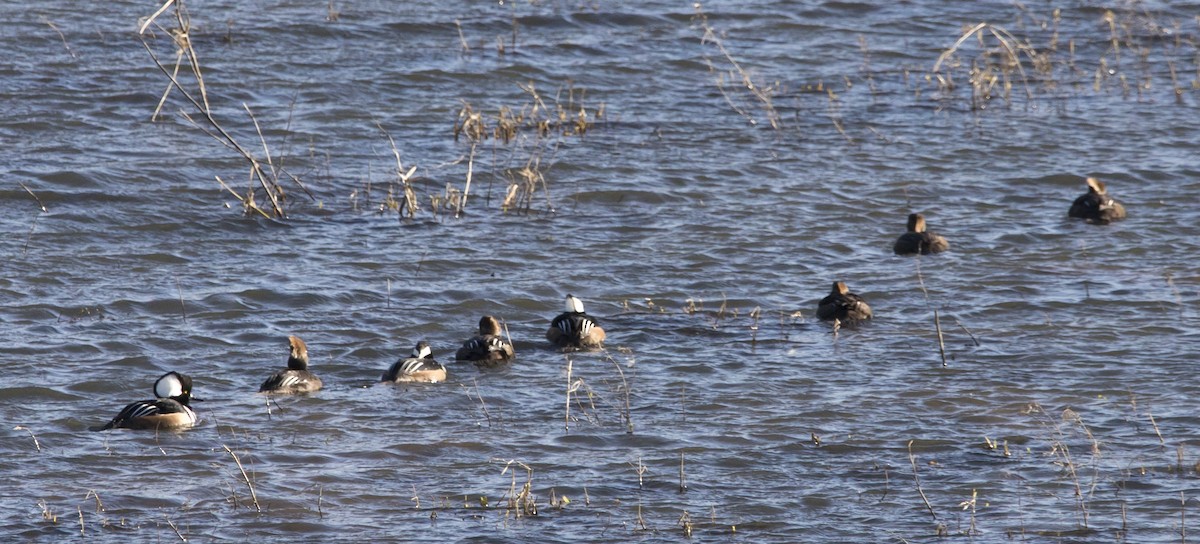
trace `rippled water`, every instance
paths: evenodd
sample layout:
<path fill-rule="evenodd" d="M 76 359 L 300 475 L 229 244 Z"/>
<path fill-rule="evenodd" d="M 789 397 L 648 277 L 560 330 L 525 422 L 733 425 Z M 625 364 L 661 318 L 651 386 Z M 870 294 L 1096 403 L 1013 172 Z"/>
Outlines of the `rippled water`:
<path fill-rule="evenodd" d="M 197 112 L 173 92 L 158 123 L 150 118 L 168 82 L 139 41 L 137 24 L 156 8 L 145 3 L 6 3 L 1 19 L 0 155 L 0 354 L 3 364 L 0 504 L 3 540 L 324 540 L 611 542 L 692 540 L 766 542 L 926 541 L 940 533 L 987 541 L 1176 542 L 1197 530 L 1200 423 L 1194 410 L 1197 331 L 1200 53 L 1196 2 L 882 3 L 799 1 L 704 3 L 702 20 L 690 4 L 355 2 L 328 2 L 189 3 L 192 31 L 215 116 L 253 153 L 264 155 L 243 103 L 255 113 L 271 152 L 313 195 L 286 180 L 286 219 L 247 218 L 214 177 L 244 189 L 247 163 L 175 112 Z M 430 196 L 464 190 L 471 145 L 452 131 L 464 103 L 493 120 L 503 106 L 533 116 L 531 86 L 547 109 L 587 112 L 593 124 L 584 136 L 524 132 L 511 144 L 488 139 L 476 149 L 468 210 L 461 218 L 431 211 Z M 445 385 L 375 385 L 379 373 L 423 338 L 445 362 L 485 312 L 503 317 L 520 353 L 512 368 L 488 371 L 453 363 Z M 153 379 L 170 368 L 193 376 L 202 424 L 183 433 L 87 431 L 150 392 Z M 608 351 L 562 355 L 542 339 L 567 292 L 580 295 L 609 332 Z M 287 334 L 302 336 L 327 387 L 315 395 L 268 401 L 253 392 L 285 360 Z M 1128 221 L 1100 227 L 1065 218 L 1087 175 L 1100 176 L 1131 212 Z M 816 303 L 838 279 L 871 301 L 877 319 L 839 332 L 813 318 Z M 910 212 L 920 210 L 953 247 L 944 255 L 914 259 L 889 253 Z M 398 185 L 389 134 L 413 178 L 423 208 L 410 220 L 383 205 Z M 525 212 L 500 210 L 506 187 L 533 158 L 544 179 Z M 994 25 L 939 68 L 956 86 L 939 86 L 933 64 L 968 28 L 983 21 Z M 1021 80 L 996 37 L 1052 53 L 1047 71 L 1023 54 Z M 997 68 L 993 99 L 972 103 L 971 63 Z M 157 56 L 172 64 L 169 11 L 147 39 Z M 537 516 L 508 507 L 528 480 Z M 770 97 L 769 106 L 740 83 L 734 62 Z M 262 511 L 255 506 L 229 447 L 242 463 Z M 934 310 L 944 337 L 945 365 L 939 352 Z"/>

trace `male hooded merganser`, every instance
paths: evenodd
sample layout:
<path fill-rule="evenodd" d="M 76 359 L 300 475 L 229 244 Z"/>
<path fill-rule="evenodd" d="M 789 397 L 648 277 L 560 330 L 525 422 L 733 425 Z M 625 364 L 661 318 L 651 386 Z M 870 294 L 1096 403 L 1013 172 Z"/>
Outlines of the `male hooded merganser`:
<path fill-rule="evenodd" d="M 1089 188 L 1088 192 L 1075 200 L 1069 211 L 1069 218 L 1081 218 L 1093 223 L 1105 224 L 1126 218 L 1125 207 L 1107 195 L 1105 184 L 1096 178 L 1089 177 L 1085 179 Z"/>
<path fill-rule="evenodd" d="M 895 254 L 900 255 L 929 254 L 942 252 L 949 248 L 949 244 L 945 238 L 935 233 L 927 231 L 924 215 L 917 213 L 913 213 L 908 216 L 907 232 L 901 235 L 895 243 L 893 248 Z"/>
<path fill-rule="evenodd" d="M 395 362 L 382 376 L 381 380 L 385 382 L 427 382 L 431 383 L 444 382 L 447 377 L 447 372 L 445 367 L 432 358 L 430 345 L 424 341 L 420 341 L 415 347 L 410 358 L 403 358 Z"/>
<path fill-rule="evenodd" d="M 482 317 L 479 322 L 479 331 L 477 335 L 466 341 L 456 353 L 455 360 L 473 361 L 481 365 L 487 365 L 503 363 L 512 359 L 515 354 L 512 344 L 501 335 L 501 326 L 495 317 L 488 315 Z"/>
<path fill-rule="evenodd" d="M 314 374 L 307 369 L 309 361 L 306 344 L 299 338 L 295 336 L 289 336 L 289 358 L 287 362 L 288 368 L 280 371 L 268 378 L 260 387 L 260 392 L 280 394 L 303 393 L 317 391 L 323 386 L 322 381 Z"/>
<path fill-rule="evenodd" d="M 557 347 L 570 348 L 590 348 L 599 347 L 606 338 L 605 332 L 594 318 L 585 313 L 582 301 L 569 293 L 566 297 L 565 312 L 554 318 L 546 334 L 547 339 Z"/>
<path fill-rule="evenodd" d="M 197 421 L 197 416 L 189 406 L 190 400 L 202 400 L 192 398 L 192 381 L 189 377 L 172 371 L 161 376 L 154 385 L 155 400 L 138 401 L 127 405 L 120 413 L 104 426 L 90 428 L 94 431 L 101 431 L 116 428 L 146 429 L 162 429 L 192 427 Z"/>
<path fill-rule="evenodd" d="M 861 296 L 851 293 L 844 282 L 834 282 L 831 293 L 820 301 L 816 315 L 822 320 L 859 321 L 870 319 L 872 315 L 872 311 L 866 302 Z"/>

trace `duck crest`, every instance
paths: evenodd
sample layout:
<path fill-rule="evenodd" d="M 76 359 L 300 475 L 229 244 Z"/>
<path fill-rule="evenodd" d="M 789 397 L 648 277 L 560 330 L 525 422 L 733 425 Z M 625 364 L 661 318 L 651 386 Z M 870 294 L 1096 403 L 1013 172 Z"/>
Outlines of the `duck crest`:
<path fill-rule="evenodd" d="M 289 369 L 298 370 L 306 370 L 309 362 L 306 344 L 297 336 L 292 335 L 288 337 L 289 341 L 289 358 L 287 363 Z"/>

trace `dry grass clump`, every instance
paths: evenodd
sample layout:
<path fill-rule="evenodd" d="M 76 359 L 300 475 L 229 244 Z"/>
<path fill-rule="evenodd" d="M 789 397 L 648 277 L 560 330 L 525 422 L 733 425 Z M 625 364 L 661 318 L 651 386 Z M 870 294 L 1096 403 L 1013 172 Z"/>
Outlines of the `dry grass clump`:
<path fill-rule="evenodd" d="M 1037 97 L 1060 97 L 1089 88 L 1096 93 L 1118 91 L 1122 97 L 1144 99 L 1157 84 L 1168 83 L 1174 97 L 1179 101 L 1186 89 L 1200 90 L 1200 44 L 1194 34 L 1184 31 L 1184 21 L 1164 20 L 1148 11 L 1138 2 L 1125 2 L 1122 7 L 1105 10 L 1100 21 L 1081 16 L 1072 17 L 1064 24 L 1063 9 L 1055 8 L 1047 15 L 1037 14 L 1019 3 L 1020 15 L 1012 26 L 1005 27 L 989 22 L 981 22 L 966 28 L 953 44 L 940 54 L 925 79 L 936 86 L 936 98 L 943 103 L 951 103 L 960 97 L 960 88 L 968 88 L 967 103 L 972 111 L 983 110 L 998 99 L 1009 108 L 1022 96 L 1027 106 L 1033 106 Z M 1180 82 L 1181 65 L 1189 62 L 1196 65 L 1196 76 L 1188 86 Z M 1067 27 L 1072 19 L 1086 23 L 1074 36 Z"/>
<path fill-rule="evenodd" d="M 519 86 L 528 99 L 517 107 L 501 106 L 493 112 L 483 111 L 464 100 L 453 127 L 454 141 L 464 141 L 470 145 L 467 178 L 462 191 L 459 212 L 465 207 L 473 177 L 475 160 L 480 147 L 490 141 L 494 165 L 500 163 L 502 154 L 508 154 L 503 161 L 511 166 L 492 166 L 492 179 L 503 179 L 505 187 L 499 209 L 506 212 L 531 213 L 536 197 L 540 194 L 544 197 L 547 211 L 553 209 L 546 175 L 552 167 L 559 144 L 567 138 L 583 138 L 605 114 L 605 103 L 590 109 L 586 103 L 586 91 L 569 84 L 556 92 L 551 104 L 547 104 L 534 82 Z"/>

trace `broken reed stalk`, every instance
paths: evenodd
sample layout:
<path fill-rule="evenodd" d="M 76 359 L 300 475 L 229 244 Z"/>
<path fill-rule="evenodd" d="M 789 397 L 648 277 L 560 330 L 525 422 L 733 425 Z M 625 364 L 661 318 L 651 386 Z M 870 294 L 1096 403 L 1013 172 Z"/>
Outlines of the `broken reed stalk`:
<path fill-rule="evenodd" d="M 914 479 L 918 493 L 919 493 L 925 505 L 935 522 L 938 521 L 936 514 L 925 494 L 923 491 L 919 478 L 917 465 L 915 456 L 912 450 L 912 447 L 915 440 L 910 440 L 908 443 L 908 450 L 910 461 L 914 474 Z"/>
<path fill-rule="evenodd" d="M 392 136 L 385 130 L 381 124 L 377 122 L 376 124 L 379 129 L 388 138 L 392 153 L 396 160 L 397 175 L 401 182 L 404 193 L 403 207 L 397 206 L 400 217 L 404 217 L 404 212 L 407 211 L 410 218 L 415 217 L 415 212 L 419 210 L 419 205 L 416 195 L 410 181 L 418 168 L 414 165 L 406 171 L 403 167 L 400 153 Z"/>
<path fill-rule="evenodd" d="M 491 427 L 491 422 L 490 414 L 487 408 L 483 398 L 480 394 L 478 386 L 477 379 L 474 378 L 472 379 L 476 394 L 476 396 L 480 403 L 483 412 L 488 423 L 488 426 Z"/>
<path fill-rule="evenodd" d="M 628 382 L 619 363 L 605 349 L 607 357 L 614 365 L 617 369 L 622 382 L 623 395 L 624 399 L 624 406 L 622 412 L 622 416 L 625 421 L 627 434 L 633 435 L 634 427 L 631 417 L 631 409 L 630 394 Z"/>
<path fill-rule="evenodd" d="M 1181 508 L 1180 509 L 1181 522 L 1180 531 L 1181 544 L 1186 544 L 1186 499 L 1184 491 L 1180 491 Z"/>
<path fill-rule="evenodd" d="M 456 27 L 462 48 L 462 53 L 470 53 L 470 48 L 465 38 L 460 20 L 456 19 L 454 22 Z"/>
<path fill-rule="evenodd" d="M 42 15 L 41 20 L 57 33 L 61 40 L 66 50 L 70 55 L 73 58 L 77 59 L 78 57 L 74 51 L 72 50 L 63 33 L 55 24 L 43 16 Z"/>
<path fill-rule="evenodd" d="M 225 451 L 229 453 L 235 462 L 248 488 L 253 504 L 258 512 L 262 511 L 259 501 L 257 499 L 254 487 L 238 456 L 227 446 L 227 445 L 221 444 Z"/>
<path fill-rule="evenodd" d="M 251 178 L 259 183 L 272 204 L 271 216 L 254 204 L 253 191 L 248 191 L 246 196 L 239 195 L 222 182 L 220 183 L 241 201 L 246 211 L 254 211 L 266 217 L 284 217 L 284 212 L 279 201 L 283 194 L 279 182 L 279 172 L 275 171 L 269 176 L 260 162 L 221 126 L 215 118 L 209 105 L 198 58 L 188 36 L 190 22 L 184 15 L 183 0 L 168 0 L 154 15 L 141 26 L 139 34 L 142 38 L 142 44 L 159 70 L 172 82 L 168 88 L 175 87 L 190 104 L 200 113 L 207 124 L 215 133 L 206 130 L 195 122 L 190 115 L 183 114 L 187 120 L 242 156 L 251 165 Z M 154 19 L 169 7 L 170 3 L 176 6 L 176 18 L 179 25 L 178 32 L 171 33 L 178 48 L 185 53 L 189 60 L 200 94 L 199 100 L 181 84 L 177 76 L 178 70 L 170 71 L 164 66 L 146 40 L 145 31 Z"/>
<path fill-rule="evenodd" d="M 473 165 L 477 147 L 477 143 L 473 141 L 468 159 L 468 167 L 465 184 L 461 200 L 455 215 L 456 218 L 460 217 L 467 203 L 473 175 Z"/>
<path fill-rule="evenodd" d="M 684 452 L 681 451 L 680 454 L 679 477 L 679 493 L 683 493 L 686 492 L 688 487 L 686 483 L 686 475 L 684 467 Z"/>
<path fill-rule="evenodd" d="M 714 44 L 725 59 L 732 68 L 731 75 L 736 72 L 742 86 L 747 89 L 754 98 L 759 101 L 769 123 L 773 129 L 778 130 L 782 129 L 781 118 L 772 102 L 772 96 L 778 90 L 777 86 L 758 85 L 750 75 L 733 57 L 719 37 L 717 32 L 710 26 L 700 3 L 696 1 L 694 4 L 695 14 L 692 19 L 699 21 L 703 34 L 701 41 L 702 45 L 709 43 Z M 731 107 L 752 125 L 756 125 L 757 121 L 744 110 L 735 105 L 723 86 L 723 73 L 717 76 L 717 86 Z M 716 71 L 712 63 L 707 57 L 705 59 L 711 71 Z"/>
<path fill-rule="evenodd" d="M 569 431 L 570 412 L 572 385 L 572 374 L 573 360 L 568 354 L 566 357 L 567 361 L 566 371 L 567 381 L 564 422 L 564 430 Z"/>
<path fill-rule="evenodd" d="M 178 299 L 180 304 L 181 310 L 182 319 L 185 325 L 187 324 L 187 316 L 180 283 L 177 275 L 175 278 L 177 289 Z"/>
<path fill-rule="evenodd" d="M 181 541 L 186 543 L 188 540 L 179 530 L 176 524 L 173 522 L 164 514 L 164 518 L 169 527 L 170 527 Z"/>
<path fill-rule="evenodd" d="M 22 182 L 17 182 L 37 203 L 42 213 L 44 213 L 48 211 L 46 207 L 39 197 Z"/>
<path fill-rule="evenodd" d="M 1162 435 L 1154 417 L 1151 412 L 1147 409 L 1147 415 L 1158 438 L 1162 447 L 1165 447 L 1165 441 Z"/>
<path fill-rule="evenodd" d="M 33 232 L 36 228 L 37 222 L 41 215 L 39 214 L 35 215 L 25 241 L 22 247 L 22 256 L 26 256 Z M 21 187 L 35 199 L 42 213 L 46 213 L 47 209 L 38 196 L 32 192 L 24 183 L 18 182 Z"/>
<path fill-rule="evenodd" d="M 32 430 L 27 427 L 23 426 L 15 426 L 13 430 L 24 430 L 29 433 L 35 445 L 36 450 L 40 453 L 41 451 L 40 444 L 38 440 L 34 434 Z"/>
<path fill-rule="evenodd" d="M 955 317 L 955 322 L 963 331 L 967 333 L 974 343 L 976 347 L 981 347 L 981 343 L 972 332 L 960 321 Z"/>
<path fill-rule="evenodd" d="M 947 367 L 947 361 L 945 351 L 944 340 L 942 330 L 940 326 L 940 319 L 938 311 L 934 309 L 935 327 L 938 339 L 939 351 L 943 367 Z"/>

